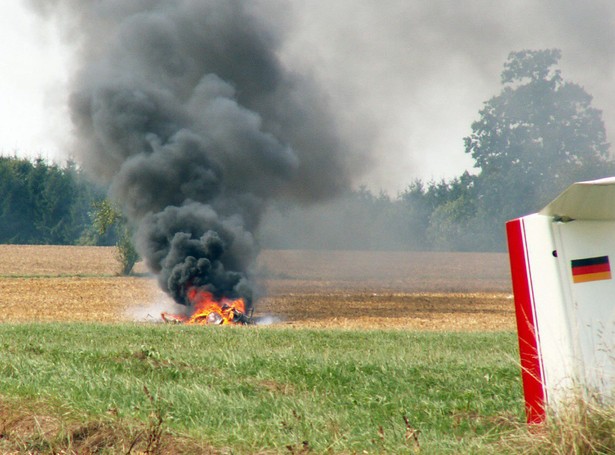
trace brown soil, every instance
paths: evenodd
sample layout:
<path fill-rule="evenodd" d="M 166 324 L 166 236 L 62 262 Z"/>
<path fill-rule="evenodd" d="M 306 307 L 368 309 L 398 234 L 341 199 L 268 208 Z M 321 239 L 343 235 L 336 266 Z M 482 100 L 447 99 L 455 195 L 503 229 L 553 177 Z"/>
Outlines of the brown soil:
<path fill-rule="evenodd" d="M 78 420 L 68 412 L 63 412 L 62 408 L 50 408 L 44 401 L 36 402 L 23 399 L 12 399 L 0 396 L 0 454 L 80 454 L 117 453 L 152 454 L 168 455 L 173 454 L 220 454 L 217 450 L 193 438 L 181 437 L 166 430 L 156 414 L 152 413 L 149 422 L 144 423 L 118 418 L 110 408 L 108 418 L 88 419 L 80 415 Z"/>
<path fill-rule="evenodd" d="M 462 331 L 481 331 L 514 330 L 514 306 L 509 294 L 467 293 L 429 293 L 409 294 L 405 293 L 387 294 L 350 293 L 322 295 L 306 294 L 298 294 L 267 297 L 260 302 L 254 315 L 264 317 L 268 314 L 276 315 L 278 323 L 293 326 L 325 327 L 329 328 L 400 329 Z"/>
<path fill-rule="evenodd" d="M 261 254 L 257 267 L 258 299 L 254 315 L 263 321 L 275 321 L 277 325 L 299 327 L 383 328 L 433 330 L 513 330 L 515 325 L 507 258 L 505 254 L 483 253 L 333 252 L 292 251 L 266 251 Z M 138 276 L 126 277 L 114 276 L 118 268 L 114 248 L 38 246 L 0 246 L 0 321 L 9 322 L 42 321 L 82 321 L 115 322 L 134 320 L 158 320 L 160 311 L 170 309 L 171 301 L 157 287 L 154 278 L 145 274 L 142 263 L 137 268 Z"/>

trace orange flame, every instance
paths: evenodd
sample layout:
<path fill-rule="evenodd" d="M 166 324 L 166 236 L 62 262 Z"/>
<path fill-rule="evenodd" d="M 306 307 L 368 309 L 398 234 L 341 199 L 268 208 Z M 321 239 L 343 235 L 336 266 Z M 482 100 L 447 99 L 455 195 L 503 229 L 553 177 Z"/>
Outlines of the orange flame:
<path fill-rule="evenodd" d="M 165 322 L 170 322 L 190 324 L 217 324 L 221 325 L 234 324 L 244 324 L 246 320 L 245 315 L 245 301 L 242 299 L 230 299 L 224 298 L 217 300 L 210 292 L 201 290 L 194 287 L 189 289 L 187 295 L 194 308 L 192 315 L 174 315 L 164 312 L 160 315 Z"/>

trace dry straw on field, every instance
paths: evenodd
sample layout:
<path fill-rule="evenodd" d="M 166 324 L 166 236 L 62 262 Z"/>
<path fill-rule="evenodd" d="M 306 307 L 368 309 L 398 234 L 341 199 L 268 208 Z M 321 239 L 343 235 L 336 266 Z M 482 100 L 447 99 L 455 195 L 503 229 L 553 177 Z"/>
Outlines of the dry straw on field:
<path fill-rule="evenodd" d="M 107 275 L 112 276 L 118 274 L 119 266 L 115 258 L 115 248 L 105 247 L 64 246 L 32 245 L 0 245 L 0 276 L 9 277 L 20 276 L 24 277 L 41 276 L 72 276 L 76 275 L 89 276 Z"/>
<path fill-rule="evenodd" d="M 514 330 L 513 304 L 510 295 L 507 259 L 504 254 L 352 252 L 264 251 L 259 260 L 257 268 L 259 298 L 256 308 L 256 316 L 272 315 L 279 324 L 294 326 L 357 328 L 385 328 L 435 330 Z M 155 320 L 171 301 L 158 288 L 154 278 L 145 274 L 141 264 L 137 276 L 125 277 L 116 276 L 118 265 L 113 248 L 94 247 L 20 246 L 0 246 L 0 321 L 84 321 L 115 322 L 131 320 L 138 313 L 141 319 Z"/>

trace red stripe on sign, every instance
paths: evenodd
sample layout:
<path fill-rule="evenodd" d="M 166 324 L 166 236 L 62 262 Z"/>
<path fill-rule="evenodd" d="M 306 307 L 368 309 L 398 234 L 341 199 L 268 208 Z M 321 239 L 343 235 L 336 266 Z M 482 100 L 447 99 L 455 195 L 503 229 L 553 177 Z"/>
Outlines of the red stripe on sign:
<path fill-rule="evenodd" d="M 527 248 L 524 223 L 522 218 L 509 221 L 506 225 L 512 281 L 514 296 L 520 354 L 527 423 L 540 423 L 544 421 L 546 416 L 545 410 L 546 394 L 542 373 L 538 336 L 535 321 L 535 309 L 530 267 L 527 255 Z"/>
<path fill-rule="evenodd" d="M 572 273 L 574 276 L 586 274 L 606 272 L 610 272 L 610 263 L 605 263 L 603 264 L 599 264 L 584 266 L 577 266 L 572 268 Z"/>

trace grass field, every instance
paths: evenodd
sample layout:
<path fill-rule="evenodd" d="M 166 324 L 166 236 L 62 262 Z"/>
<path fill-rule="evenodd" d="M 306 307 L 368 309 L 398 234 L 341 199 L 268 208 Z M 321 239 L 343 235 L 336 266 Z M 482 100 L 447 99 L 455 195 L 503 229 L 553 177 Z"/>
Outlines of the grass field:
<path fill-rule="evenodd" d="M 214 327 L 200 327 L 69 324 L 35 325 L 0 325 L 0 345 L 4 354 L 0 386 L 4 395 L 36 404 L 42 432 L 54 431 L 62 422 L 106 422 L 110 425 L 137 420 L 146 422 L 157 405 L 164 429 L 170 435 L 165 444 L 174 444 L 171 434 L 182 434 L 220 450 L 232 448 L 233 453 L 287 452 L 307 447 L 316 453 L 379 453 L 412 453 L 419 448 L 426 453 L 468 453 L 479 449 L 497 436 L 488 433 L 507 431 L 523 418 L 514 334 L 452 334 L 398 331 L 353 331 L 241 327 L 224 330 Z M 155 399 L 151 403 L 144 392 L 145 385 Z"/>
<path fill-rule="evenodd" d="M 499 453 L 502 435 L 524 421 L 507 258 L 505 254 L 263 251 L 255 270 L 258 286 L 257 316 L 268 316 L 277 323 L 261 327 L 183 327 L 158 324 L 159 312 L 172 306 L 140 264 L 134 277 L 116 277 L 117 265 L 112 248 L 0 246 L 0 353 L 0 449 L 29 453 L 84 453 L 88 451 L 114 453 L 410 453 Z"/>

